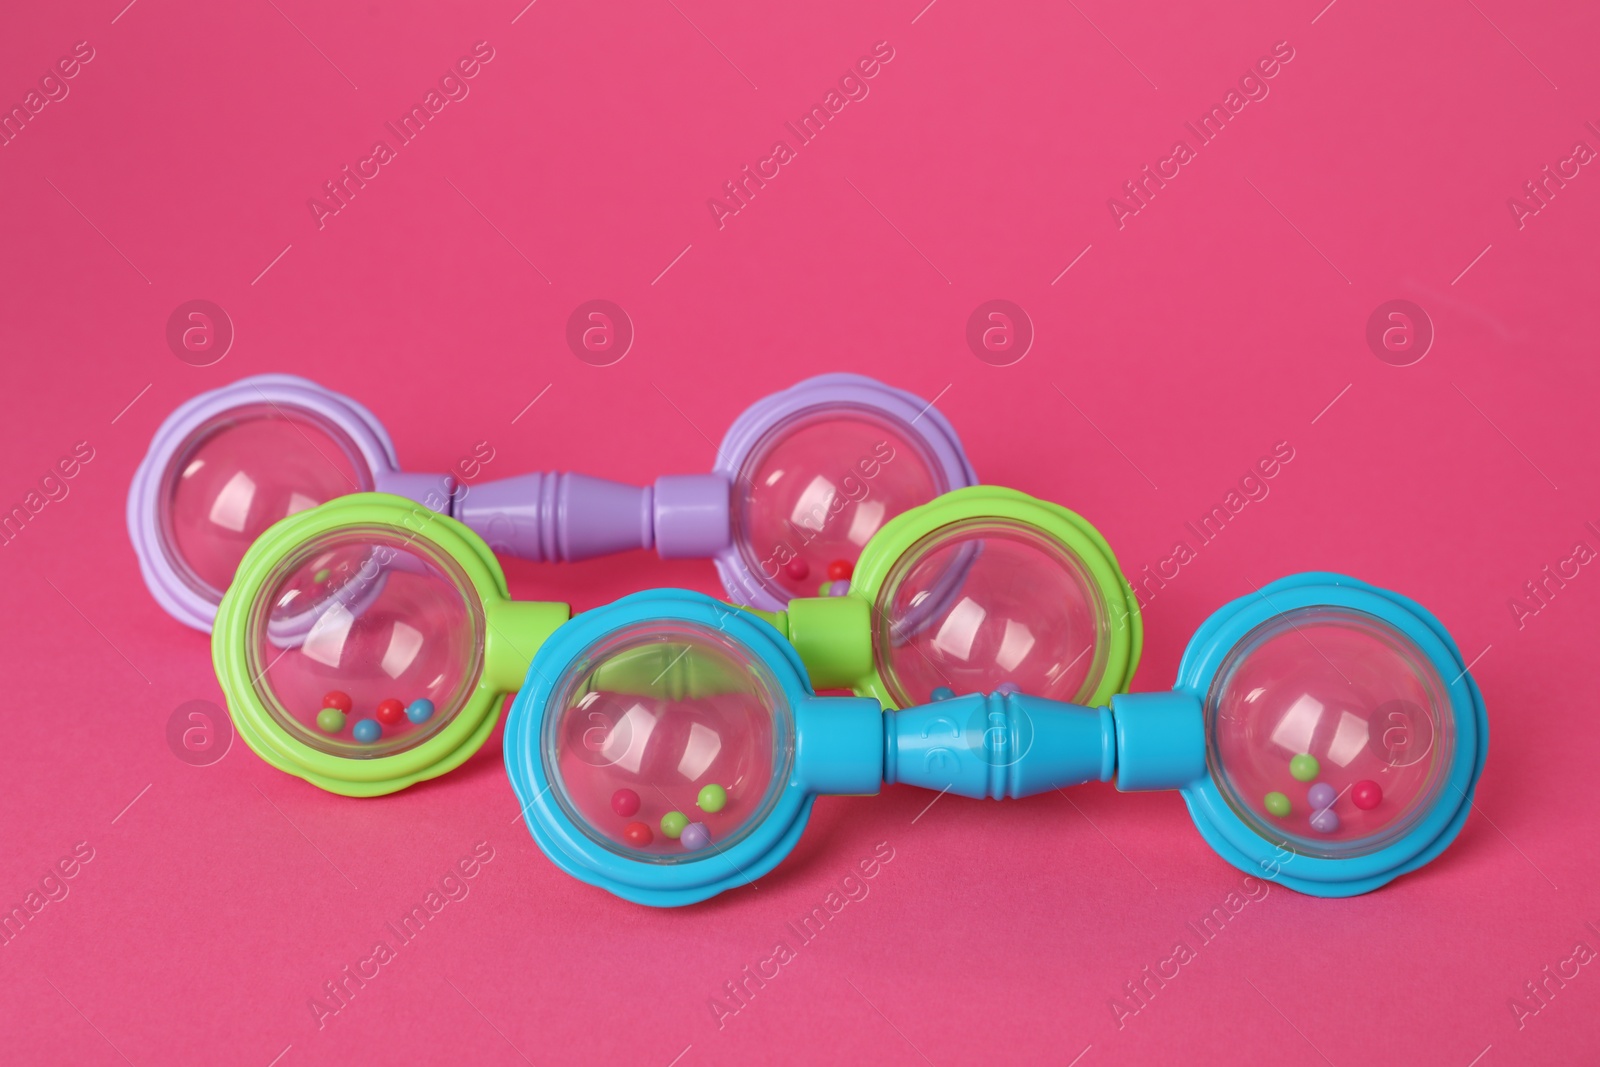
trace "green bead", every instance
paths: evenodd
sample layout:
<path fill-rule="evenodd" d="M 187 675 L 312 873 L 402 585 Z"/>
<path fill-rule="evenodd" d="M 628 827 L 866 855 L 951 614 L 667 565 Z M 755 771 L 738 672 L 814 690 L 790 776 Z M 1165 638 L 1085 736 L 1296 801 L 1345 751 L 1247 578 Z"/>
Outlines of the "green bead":
<path fill-rule="evenodd" d="M 825 597 L 829 595 L 829 589 L 832 584 L 832 580 L 826 580 L 818 587 L 818 596 Z"/>
<path fill-rule="evenodd" d="M 1273 816 L 1282 817 L 1288 816 L 1291 811 L 1291 804 L 1288 798 L 1281 792 L 1269 792 L 1264 799 L 1264 805 L 1267 811 Z"/>
<path fill-rule="evenodd" d="M 345 713 L 337 708 L 328 707 L 321 710 L 316 717 L 317 726 L 326 733 L 337 734 L 343 730 L 346 719 Z"/>
<path fill-rule="evenodd" d="M 1289 765 L 1290 774 L 1297 780 L 1303 782 L 1311 782 L 1317 777 L 1320 767 L 1318 760 L 1309 754 L 1299 754 L 1291 758 Z"/>
<path fill-rule="evenodd" d="M 721 785 L 709 784 L 702 788 L 698 795 L 697 804 L 704 811 L 708 813 L 715 813 L 721 811 L 726 805 L 728 799 L 726 791 Z"/>
<path fill-rule="evenodd" d="M 660 821 L 660 829 L 664 836 L 670 839 L 678 839 L 690 820 L 682 813 L 677 811 L 671 811 L 663 816 Z"/>
<path fill-rule="evenodd" d="M 324 582 L 329 578 L 331 571 L 327 568 L 323 568 L 314 573 L 313 580 L 318 583 Z"/>

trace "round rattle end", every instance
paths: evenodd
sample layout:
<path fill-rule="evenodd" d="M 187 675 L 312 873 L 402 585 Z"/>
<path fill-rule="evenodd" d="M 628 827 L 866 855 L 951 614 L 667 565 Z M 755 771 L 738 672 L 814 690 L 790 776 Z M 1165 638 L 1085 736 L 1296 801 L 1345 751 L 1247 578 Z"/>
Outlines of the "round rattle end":
<path fill-rule="evenodd" d="M 1342 858 L 1369 854 L 1401 840 L 1440 800 L 1456 741 L 1448 687 L 1430 657 L 1399 629 L 1373 615 L 1349 608 L 1316 605 L 1285 612 L 1259 625 L 1230 652 L 1217 671 L 1205 701 L 1209 768 L 1225 802 L 1257 835 L 1311 857 Z"/>
<path fill-rule="evenodd" d="M 1099 587 L 1084 561 L 1063 542 L 1022 521 L 987 516 L 950 523 L 923 537 L 898 558 L 879 590 L 875 611 L 874 653 L 880 675 L 897 705 L 904 707 L 946 698 L 953 693 L 990 692 L 1000 688 L 1080 704 L 1100 687 L 1106 673 L 1106 646 L 1113 622 Z"/>
<path fill-rule="evenodd" d="M 267 527 L 281 519 L 341 495 L 372 489 L 375 477 L 356 442 L 340 426 L 317 412 L 260 401 L 232 408 L 196 426 L 172 453 L 159 485 L 158 528 L 162 549 L 179 576 L 198 593 L 213 601 L 220 600 L 246 550 Z"/>
<path fill-rule="evenodd" d="M 801 410 L 777 421 L 756 441 L 733 478 L 732 518 L 734 539 L 748 573 L 778 602 L 816 594 L 818 578 L 847 582 L 864 545 L 889 519 L 954 487 L 919 430 L 886 411 L 855 404 L 835 404 Z"/>
<path fill-rule="evenodd" d="M 246 609 L 247 668 L 255 703 L 287 738 L 327 756 L 359 761 L 395 755 L 414 748 L 446 728 L 473 693 L 482 667 L 484 624 L 481 602 L 456 560 L 428 540 L 393 529 L 351 525 L 320 533 L 299 544 L 269 572 Z"/>
<path fill-rule="evenodd" d="M 769 671 L 723 632 L 688 620 L 665 619 L 633 624 L 612 632 L 574 658 L 554 684 L 543 731 L 543 761 L 558 807 L 579 831 L 605 850 L 648 863 L 673 864 L 702 859 L 737 843 L 762 822 L 782 792 L 794 752 L 794 733 L 787 701 Z"/>

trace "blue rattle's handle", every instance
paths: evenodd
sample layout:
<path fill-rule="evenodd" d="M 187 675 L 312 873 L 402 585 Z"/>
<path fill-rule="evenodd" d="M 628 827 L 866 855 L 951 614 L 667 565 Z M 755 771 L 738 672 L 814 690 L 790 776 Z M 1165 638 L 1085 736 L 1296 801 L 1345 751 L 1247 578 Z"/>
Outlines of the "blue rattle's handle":
<path fill-rule="evenodd" d="M 1018 694 L 974 694 L 884 714 L 883 779 L 975 798 L 1017 798 L 1092 781 L 1110 780 L 1119 769 L 1119 789 L 1152 789 L 1180 787 L 1204 773 L 1204 734 L 1197 701 L 1185 694 L 1118 695 L 1111 707 L 1089 708 Z"/>

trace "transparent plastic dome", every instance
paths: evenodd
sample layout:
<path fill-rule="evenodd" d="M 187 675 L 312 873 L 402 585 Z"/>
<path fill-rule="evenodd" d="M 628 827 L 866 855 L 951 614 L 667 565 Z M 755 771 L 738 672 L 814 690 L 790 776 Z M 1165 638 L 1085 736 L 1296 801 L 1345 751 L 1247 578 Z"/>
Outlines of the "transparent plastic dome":
<path fill-rule="evenodd" d="M 645 862 L 676 863 L 706 858 L 736 844 L 765 819 L 780 796 L 794 756 L 792 715 L 778 684 L 751 654 L 718 630 L 681 620 L 658 620 L 626 627 L 605 637 L 576 658 L 553 688 L 542 741 L 544 768 L 559 806 L 583 833 L 611 851 Z"/>
<path fill-rule="evenodd" d="M 949 490 L 942 471 L 915 430 L 877 410 L 849 405 L 836 405 L 799 412 L 775 425 L 755 444 L 738 473 L 732 499 L 734 538 L 751 572 L 779 599 L 815 596 L 831 581 L 848 579 L 864 545 L 888 520 Z"/>
<path fill-rule="evenodd" d="M 991 692 L 1008 682 L 1026 694 L 1077 703 L 1086 699 L 1102 682 L 1111 623 L 1100 589 L 1082 560 L 1060 541 L 1025 523 L 984 517 L 946 525 L 922 538 L 897 561 L 882 585 L 874 611 L 874 654 L 879 675 L 901 707 L 928 702 L 939 695 Z"/>
<path fill-rule="evenodd" d="M 287 516 L 342 495 L 372 489 L 373 477 L 357 447 L 341 429 L 318 415 L 294 407 L 264 403 L 231 410 L 199 426 L 173 454 L 164 475 L 159 496 L 159 524 L 163 550 L 182 579 L 199 594 L 219 601 L 246 550 L 267 527 Z"/>
<path fill-rule="evenodd" d="M 1232 650 L 1218 671 L 1206 699 L 1207 756 L 1210 772 L 1226 802 L 1258 835 L 1307 855 L 1328 858 L 1366 854 L 1396 842 L 1435 806 L 1454 751 L 1455 739 L 1447 686 L 1428 657 L 1399 630 L 1372 615 L 1351 609 L 1320 606 L 1289 611 L 1260 625 Z"/>
<path fill-rule="evenodd" d="M 467 576 L 450 556 L 423 538 L 387 527 L 347 527 L 325 533 L 305 543 L 275 568 L 259 591 L 249 617 L 248 666 L 259 699 L 283 729 L 299 741 L 327 754 L 358 759 L 392 755 L 412 748 L 443 730 L 473 695 L 482 667 L 484 624 L 481 603 Z"/>

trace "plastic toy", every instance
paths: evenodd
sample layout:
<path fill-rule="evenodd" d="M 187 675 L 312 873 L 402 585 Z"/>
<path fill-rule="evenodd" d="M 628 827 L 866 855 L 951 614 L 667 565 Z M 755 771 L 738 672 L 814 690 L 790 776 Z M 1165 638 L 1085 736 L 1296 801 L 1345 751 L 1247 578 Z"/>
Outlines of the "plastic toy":
<path fill-rule="evenodd" d="M 175 410 L 157 431 L 130 487 L 126 519 L 146 584 L 165 611 L 195 629 L 210 630 L 218 604 L 249 544 L 275 521 L 341 495 L 376 490 L 407 497 L 465 522 L 500 552 L 535 560 L 571 561 L 633 548 L 653 548 L 665 558 L 712 557 L 731 600 L 776 611 L 793 595 L 811 593 L 836 564 L 852 565 L 862 545 L 893 515 L 977 480 L 953 429 L 931 403 L 863 376 L 832 374 L 809 379 L 752 405 L 729 428 L 710 474 L 664 476 L 648 487 L 634 487 L 572 473 L 537 473 L 468 485 L 450 475 L 402 473 L 388 433 L 365 406 L 303 378 L 281 375 L 254 376 L 194 398 Z"/>
<path fill-rule="evenodd" d="M 1069 510 L 1010 489 L 984 485 L 953 491 L 891 519 L 865 546 L 848 580 L 831 582 L 825 596 L 791 599 L 785 612 L 764 615 L 795 645 L 815 687 L 849 689 L 893 709 L 972 692 L 1009 691 L 1097 706 L 1128 687 L 1143 645 L 1138 603 L 1106 540 L 1087 521 Z"/>
<path fill-rule="evenodd" d="M 566 604 L 510 601 L 501 567 L 482 539 L 462 524 L 412 501 L 386 494 L 356 494 L 296 514 L 270 527 L 246 552 L 220 605 L 212 638 L 214 665 L 237 731 L 253 751 L 275 766 L 332 792 L 356 797 L 389 793 L 451 770 L 479 749 L 499 718 L 505 694 L 521 686 L 537 647 L 571 615 Z"/>
<path fill-rule="evenodd" d="M 1368 891 L 1437 857 L 1461 829 L 1484 758 L 1488 731 L 1482 701 L 1453 641 L 1431 614 L 1403 597 L 1336 574 L 1303 574 L 1281 580 L 1220 610 L 1200 628 L 1185 654 L 1174 692 L 1113 696 L 1108 707 L 1088 708 L 1015 693 L 961 696 L 884 714 L 872 698 L 815 696 L 797 653 L 769 623 L 699 594 L 669 590 L 639 593 L 577 617 L 544 642 L 508 717 L 503 746 L 508 772 L 532 835 L 551 861 L 571 875 L 632 901 L 665 907 L 696 902 L 765 875 L 792 850 L 819 794 L 870 794 L 895 781 L 972 797 L 1018 797 L 1112 776 L 1121 790 L 1178 789 L 1205 841 L 1237 868 L 1309 894 L 1339 897 Z"/>

